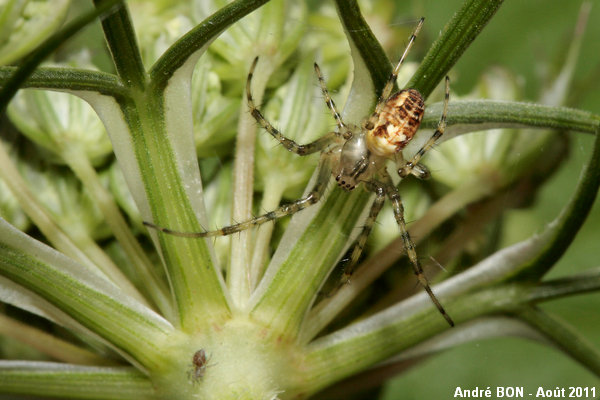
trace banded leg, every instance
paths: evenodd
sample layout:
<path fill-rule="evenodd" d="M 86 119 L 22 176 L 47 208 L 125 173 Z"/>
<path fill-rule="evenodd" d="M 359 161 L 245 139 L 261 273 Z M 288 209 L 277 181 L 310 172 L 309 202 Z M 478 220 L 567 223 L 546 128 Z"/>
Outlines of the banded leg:
<path fill-rule="evenodd" d="M 421 180 L 426 180 L 430 178 L 430 172 L 428 168 L 424 165 L 419 163 L 415 164 L 414 164 L 410 172 L 412 175 Z"/>
<path fill-rule="evenodd" d="M 383 188 L 379 185 L 376 185 L 374 182 L 367 184 L 367 189 L 374 192 L 376 196 L 362 230 L 354 244 L 352 250 L 348 263 L 344 268 L 341 283 L 344 284 L 349 282 L 359 258 L 362 253 L 369 235 L 380 211 L 385 203 L 386 194 Z"/>
<path fill-rule="evenodd" d="M 317 63 L 315 61 L 314 67 L 322 93 L 324 97 L 325 102 L 327 106 L 331 112 L 336 122 L 338 129 L 338 134 L 343 135 L 347 139 L 346 134 L 349 133 L 343 121 L 341 116 L 338 111 L 336 106 L 327 89 L 326 84 L 320 69 Z"/>
<path fill-rule="evenodd" d="M 331 173 L 329 162 L 328 153 L 321 156 L 317 179 L 313 188 L 308 195 L 292 203 L 285 204 L 270 212 L 239 223 L 224 227 L 218 230 L 202 232 L 182 232 L 159 226 L 145 221 L 142 223 L 146 226 L 174 236 L 190 238 L 200 238 L 230 235 L 262 224 L 271 221 L 290 215 L 302 210 L 319 201 L 325 191 L 329 181 Z"/>
<path fill-rule="evenodd" d="M 415 154 L 411 159 L 398 169 L 398 173 L 401 177 L 405 177 L 413 172 L 414 169 L 417 168 L 419 162 L 426 152 L 430 150 L 441 137 L 444 133 L 446 128 L 446 122 L 449 99 L 449 77 L 446 75 L 445 82 L 445 94 L 442 114 L 436 130 L 430 138 Z"/>
<path fill-rule="evenodd" d="M 410 38 L 406 48 L 401 57 L 398 63 L 395 67 L 382 91 L 381 95 L 378 100 L 375 110 L 371 116 L 364 123 L 364 128 L 367 130 L 371 130 L 375 125 L 379 119 L 379 115 L 382 111 L 388 99 L 392 93 L 400 68 L 404 61 L 422 27 L 425 18 L 421 18 L 418 23 Z"/>
<path fill-rule="evenodd" d="M 302 156 L 314 153 L 320 151 L 330 143 L 335 135 L 332 133 L 326 135 L 308 144 L 301 145 L 292 140 L 287 138 L 278 130 L 263 116 L 261 112 L 256 106 L 253 99 L 251 91 L 251 82 L 256 65 L 258 61 L 258 57 L 256 57 L 252 64 L 247 78 L 246 89 L 247 101 L 250 112 L 253 117 L 258 123 L 262 127 L 286 148 L 287 150 Z"/>
<path fill-rule="evenodd" d="M 386 186 L 387 195 L 391 202 L 395 218 L 399 227 L 404 247 L 407 255 L 412 265 L 414 273 L 416 276 L 418 281 L 425 290 L 434 304 L 450 326 L 454 326 L 454 322 L 445 310 L 433 292 L 425 275 L 417 255 L 414 244 L 406 227 L 406 223 L 404 217 L 404 208 L 398 191 L 388 177 L 388 183 Z"/>

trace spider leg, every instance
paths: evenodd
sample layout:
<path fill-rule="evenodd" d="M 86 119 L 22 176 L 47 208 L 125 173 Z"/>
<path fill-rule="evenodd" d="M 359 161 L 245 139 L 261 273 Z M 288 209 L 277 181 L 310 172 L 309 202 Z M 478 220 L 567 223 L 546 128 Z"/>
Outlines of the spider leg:
<path fill-rule="evenodd" d="M 434 304 L 450 326 L 454 326 L 454 322 L 445 310 L 433 292 L 425 275 L 417 255 L 414 244 L 406 227 L 406 223 L 404 217 L 404 208 L 398 191 L 391 181 L 388 175 L 387 178 L 387 184 L 385 190 L 392 204 L 394 215 L 400 230 L 401 236 L 406 253 L 412 265 L 414 273 L 416 276 L 418 281 L 425 290 Z"/>
<path fill-rule="evenodd" d="M 382 186 L 374 182 L 365 183 L 367 189 L 375 193 L 376 197 L 371 207 L 369 214 L 360 234 L 359 235 L 353 246 L 350 258 L 348 264 L 344 268 L 342 278 L 342 284 L 349 282 L 359 258 L 365 246 L 368 237 L 376 220 L 378 215 L 382 208 L 385 202 L 386 194 Z"/>
<path fill-rule="evenodd" d="M 416 163 L 418 164 L 414 164 L 410 173 L 417 178 L 421 180 L 425 180 L 429 179 L 431 174 L 430 173 L 429 169 L 424 165 L 420 163 Z"/>
<path fill-rule="evenodd" d="M 251 91 L 251 82 L 256 65 L 258 61 L 258 57 L 256 57 L 252 64 L 247 78 L 246 89 L 247 101 L 250 112 L 253 117 L 258 123 L 262 127 L 284 146 L 287 150 L 302 156 L 314 153 L 320 151 L 331 143 L 332 139 L 335 135 L 331 133 L 324 136 L 310 143 L 301 145 L 292 140 L 287 138 L 264 117 L 254 102 Z"/>
<path fill-rule="evenodd" d="M 143 224 L 146 226 L 174 236 L 190 238 L 197 238 L 221 236 L 225 236 L 251 228 L 255 226 L 293 214 L 306 208 L 314 204 L 319 201 L 325 191 L 329 181 L 331 173 L 329 158 L 329 154 L 324 153 L 321 158 L 318 168 L 318 175 L 315 183 L 311 191 L 304 197 L 291 203 L 282 205 L 274 210 L 251 219 L 212 231 L 200 232 L 184 232 L 172 230 L 168 228 L 161 227 L 152 223 L 144 221 Z"/>
<path fill-rule="evenodd" d="M 444 133 L 446 128 L 446 122 L 449 99 L 449 77 L 446 75 L 445 84 L 445 95 L 442 115 L 441 116 L 436 130 L 430 138 L 415 154 L 411 159 L 398 169 L 398 173 L 401 177 L 405 177 L 409 174 L 413 173 L 413 169 L 417 168 L 418 163 L 427 151 L 431 149 Z"/>
<path fill-rule="evenodd" d="M 363 126 L 367 131 L 373 129 L 379 118 L 379 116 L 385 105 L 387 100 L 391 94 L 399 72 L 400 68 L 412 46 L 424 22 L 424 18 L 421 18 L 418 23 L 410 38 L 406 48 L 397 64 L 393 70 L 379 97 L 374 113 L 363 123 Z"/>
<path fill-rule="evenodd" d="M 317 76 L 320 87 L 324 97 L 325 102 L 327 106 L 331 112 L 335 120 L 338 127 L 337 131 L 338 135 L 342 135 L 345 139 L 349 139 L 349 135 L 351 134 L 346 127 L 339 112 L 338 111 L 336 106 L 328 91 L 324 78 L 320 69 L 317 63 L 315 61 L 314 66 L 315 72 Z"/>

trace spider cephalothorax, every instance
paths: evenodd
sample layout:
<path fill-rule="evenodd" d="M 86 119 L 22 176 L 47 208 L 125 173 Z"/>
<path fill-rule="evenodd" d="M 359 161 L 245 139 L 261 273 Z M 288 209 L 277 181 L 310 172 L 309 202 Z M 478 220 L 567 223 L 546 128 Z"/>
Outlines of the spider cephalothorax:
<path fill-rule="evenodd" d="M 389 97 L 378 112 L 365 122 L 363 127 L 355 132 L 346 135 L 350 139 L 346 139 L 341 148 L 339 158 L 333 162 L 335 178 L 339 186 L 348 191 L 353 190 L 357 184 L 368 180 L 384 166 L 387 159 L 397 159 L 402 157 L 401 152 L 414 136 L 420 125 L 425 108 L 423 99 L 420 93 L 414 89 L 406 89 L 398 92 Z"/>
<path fill-rule="evenodd" d="M 288 150 L 301 156 L 321 152 L 319 170 L 315 184 L 307 196 L 263 215 L 213 231 L 203 232 L 178 232 L 149 223 L 144 223 L 148 226 L 173 235 L 193 238 L 229 235 L 278 218 L 298 212 L 320 200 L 332 175 L 342 189 L 350 191 L 360 184 L 376 195 L 368 217 L 354 246 L 344 273 L 344 282 L 349 279 L 363 249 L 367 238 L 386 198 L 390 200 L 405 248 L 417 278 L 448 323 L 453 326 L 453 322 L 433 293 L 416 254 L 415 247 L 406 228 L 401 197 L 386 169 L 386 164 L 390 159 L 396 163 L 398 174 L 401 178 L 411 174 L 423 179 L 429 175 L 427 169 L 418 162 L 444 133 L 449 97 L 449 80 L 446 76 L 443 112 L 436 130 L 427 142 L 406 162 L 401 152 L 418 130 L 425 109 L 423 96 L 415 89 L 405 89 L 392 94 L 399 70 L 404 60 L 423 24 L 423 17 L 415 29 L 403 54 L 383 89 L 373 112 L 360 127 L 346 124 L 343 120 L 330 96 L 320 69 L 315 62 L 314 68 L 326 103 L 336 121 L 337 130 L 329 133 L 314 142 L 302 145 L 287 138 L 270 123 L 254 103 L 251 90 L 251 82 L 258 58 L 252 63 L 246 83 L 246 95 L 250 113 L 259 124 Z"/>

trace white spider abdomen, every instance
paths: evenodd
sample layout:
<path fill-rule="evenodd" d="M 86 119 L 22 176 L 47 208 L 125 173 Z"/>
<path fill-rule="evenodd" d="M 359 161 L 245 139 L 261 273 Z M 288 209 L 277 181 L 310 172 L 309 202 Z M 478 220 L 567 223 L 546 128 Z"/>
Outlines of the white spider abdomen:
<path fill-rule="evenodd" d="M 424 113 L 424 100 L 420 93 L 414 89 L 405 89 L 391 96 L 384 105 L 377 122 L 373 128 L 366 133 L 367 145 L 370 151 L 378 156 L 391 157 L 396 153 L 404 148 L 412 138 L 418 129 Z"/>

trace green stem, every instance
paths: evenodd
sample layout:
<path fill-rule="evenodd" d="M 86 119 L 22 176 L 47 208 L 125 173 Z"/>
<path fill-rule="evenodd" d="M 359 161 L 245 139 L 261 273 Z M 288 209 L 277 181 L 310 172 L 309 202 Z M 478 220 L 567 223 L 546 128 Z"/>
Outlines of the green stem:
<path fill-rule="evenodd" d="M 301 215 L 294 215 L 277 251 L 274 255 L 262 281 L 254 295 L 256 299 L 260 299 L 256 304 L 252 313 L 254 317 L 273 327 L 276 334 L 294 338 L 298 335 L 302 321 L 330 271 L 346 250 L 358 232 L 355 228 L 356 219 L 349 216 L 361 215 L 371 198 L 358 191 L 348 194 L 340 189 L 334 188 L 324 203 L 319 203 L 303 211 Z M 289 245 L 292 240 L 295 246 Z"/>
<path fill-rule="evenodd" d="M 504 0 L 466 0 L 461 8 L 445 26 L 441 34 L 431 47 L 407 86 L 419 90 L 424 98 L 428 97 L 436 86 L 450 70 L 487 24 L 502 4 Z"/>
<path fill-rule="evenodd" d="M 594 134 L 600 125 L 600 116 L 590 112 L 576 109 L 521 102 L 489 100 L 456 100 L 449 103 L 448 114 L 448 132 L 442 137 L 446 140 L 458 134 L 481 130 L 503 128 L 546 128 L 560 130 L 567 130 Z M 421 127 L 434 129 L 438 125 L 442 103 L 435 103 L 427 107 Z"/>
<path fill-rule="evenodd" d="M 127 367 L 86 367 L 44 362 L 39 362 L 32 364 L 17 361 L 9 362 L 0 362 L 0 393 L 16 395 L 21 394 L 47 397 L 74 398 L 83 398 L 93 400 L 147 400 L 156 399 L 154 389 L 148 378 L 133 368 Z"/>
<path fill-rule="evenodd" d="M 0 219 L 0 227 L 2 242 L 0 246 L 0 275 L 40 296 L 88 329 L 105 339 L 126 356 L 127 354 L 146 368 L 156 369 L 164 359 L 165 348 L 175 341 L 173 327 L 164 319 L 130 297 L 109 281 L 58 252 L 36 241 Z"/>
<path fill-rule="evenodd" d="M 317 339 L 308 345 L 305 363 L 308 374 L 306 380 L 310 385 L 303 390 L 313 393 L 341 379 L 352 375 L 389 358 L 408 348 L 450 328 L 440 316 L 426 294 L 420 293 L 383 311 L 335 332 Z M 438 298 L 450 310 L 456 322 L 464 322 L 482 315 L 497 313 L 506 310 L 512 310 L 519 305 L 527 288 L 511 286 L 485 290 L 468 294 L 466 290 L 461 290 L 461 295 L 452 300 L 438 294 Z"/>
<path fill-rule="evenodd" d="M 575 332 L 572 328 L 564 323 L 559 321 L 547 314 L 537 308 L 531 307 L 527 307 L 516 314 L 539 331 L 557 347 L 573 359 L 579 362 L 599 377 L 600 377 L 600 351 L 596 348 L 583 337 Z"/>
<path fill-rule="evenodd" d="M 129 149 L 122 148 L 118 151 L 132 151 L 133 155 L 120 156 L 135 160 L 141 173 L 139 178 L 143 184 L 147 198 L 147 209 L 140 207 L 143 216 L 152 215 L 151 220 L 160 226 L 166 226 L 179 231 L 196 232 L 203 230 L 196 211 L 203 209 L 203 205 L 197 207 L 193 196 L 199 193 L 196 188 L 201 180 L 195 176 L 198 172 L 191 135 L 184 135 L 184 128 L 172 125 L 180 121 L 171 119 L 172 115 L 166 115 L 164 105 L 168 96 L 163 97 L 157 93 L 137 97 L 134 104 L 120 104 L 128 123 L 134 146 Z M 229 315 L 229 309 L 220 272 L 215 268 L 207 239 L 182 238 L 158 232 L 151 232 L 156 235 L 176 301 L 180 322 L 184 330 L 195 331 L 211 321 L 221 321 L 224 316 Z M 180 107 L 186 111 L 188 107 Z"/>
<path fill-rule="evenodd" d="M 147 78 L 136 39 L 136 34 L 133 28 L 126 2 L 122 1 L 119 7 L 112 13 L 102 19 L 102 25 L 105 37 L 107 43 L 118 75 L 126 86 L 140 90 L 145 88 Z M 95 7 L 102 7 L 104 0 L 94 0 Z"/>
<path fill-rule="evenodd" d="M 532 302 L 538 302 L 552 300 L 578 294 L 593 292 L 600 290 L 600 269 L 596 268 L 577 275 L 546 281 L 540 284 L 530 293 L 530 298 Z"/>
<path fill-rule="evenodd" d="M 152 82 L 158 87 L 164 87 L 176 71 L 184 65 L 192 55 L 205 48 L 230 25 L 269 1 L 270 0 L 236 0 L 217 11 L 181 38 L 164 53 L 151 69 L 149 74 Z"/>
<path fill-rule="evenodd" d="M 55 359 L 63 362 L 84 365 L 114 365 L 115 362 L 102 357 L 86 349 L 76 346 L 71 343 L 53 336 L 46 332 L 8 317 L 0 313 L 0 334 L 6 337 L 10 337 L 26 344 Z"/>
<path fill-rule="evenodd" d="M 67 163 L 95 200 L 105 219 L 124 251 L 144 285 L 141 290 L 152 299 L 165 316 L 173 316 L 171 300 L 168 290 L 161 278 L 156 274 L 155 269 L 148 257 L 133 235 L 129 226 L 123 217 L 111 194 L 103 186 L 89 160 L 79 148 L 66 144 L 62 145 L 62 157 Z"/>
<path fill-rule="evenodd" d="M 551 236 L 551 240 L 547 241 L 544 248 L 537 256 L 522 267 L 519 274 L 513 279 L 538 279 L 551 269 L 567 250 L 586 219 L 595 201 L 600 185 L 600 124 L 596 130 L 596 134 L 591 158 L 586 167 L 576 189 L 575 193 L 568 204 L 557 218 L 551 225 L 548 232 Z"/>
<path fill-rule="evenodd" d="M 82 70 L 73 68 L 41 67 L 35 71 L 21 84 L 20 88 L 53 89 L 57 90 L 80 91 L 90 91 L 115 97 L 121 97 L 125 95 L 127 91 L 118 77 L 113 74 L 98 71 Z M 15 67 L 0 67 L 0 86 L 3 86 L 18 69 Z"/>
<path fill-rule="evenodd" d="M 10 158 L 4 145 L 0 142 L 0 175 L 18 201 L 22 209 L 55 248 L 74 259 L 84 264 L 93 271 L 100 270 L 107 277 L 130 294 L 143 302 L 144 299 L 107 255 L 102 251 L 91 237 L 80 232 L 76 238 L 64 231 L 52 215 L 35 197 Z"/>
<path fill-rule="evenodd" d="M 353 54 L 353 59 L 355 63 L 364 61 L 368 65 L 367 69 L 376 92 L 377 98 L 388 80 L 393 69 L 392 65 L 388 59 L 383 48 L 371 30 L 361 13 L 358 4 L 356 0 L 335 0 L 338 14 L 343 25 L 347 39 L 351 44 L 351 48 L 358 54 Z"/>

